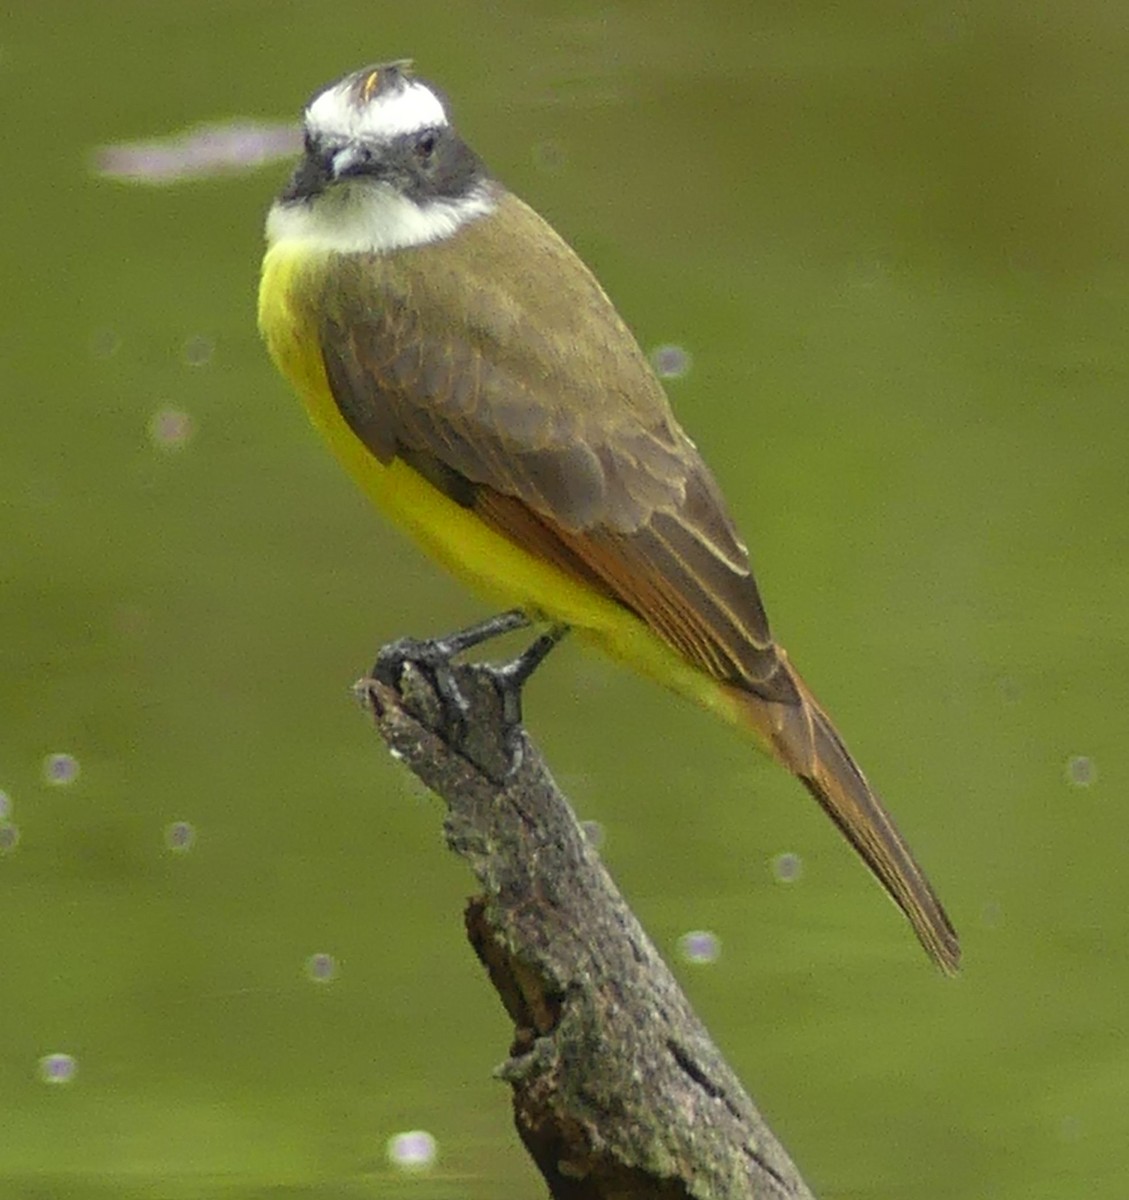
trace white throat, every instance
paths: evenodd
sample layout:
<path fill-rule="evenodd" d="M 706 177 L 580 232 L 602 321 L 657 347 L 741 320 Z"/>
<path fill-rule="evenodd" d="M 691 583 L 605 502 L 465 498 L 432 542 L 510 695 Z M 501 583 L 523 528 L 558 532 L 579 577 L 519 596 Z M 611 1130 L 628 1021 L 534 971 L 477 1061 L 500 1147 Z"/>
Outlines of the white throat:
<path fill-rule="evenodd" d="M 361 181 L 338 186 L 308 201 L 276 202 L 270 211 L 265 229 L 269 246 L 288 240 L 300 242 L 307 248 L 340 253 L 385 253 L 432 243 L 450 237 L 464 225 L 494 211 L 497 201 L 486 185 L 457 200 L 432 200 L 420 206 L 389 185 Z"/>

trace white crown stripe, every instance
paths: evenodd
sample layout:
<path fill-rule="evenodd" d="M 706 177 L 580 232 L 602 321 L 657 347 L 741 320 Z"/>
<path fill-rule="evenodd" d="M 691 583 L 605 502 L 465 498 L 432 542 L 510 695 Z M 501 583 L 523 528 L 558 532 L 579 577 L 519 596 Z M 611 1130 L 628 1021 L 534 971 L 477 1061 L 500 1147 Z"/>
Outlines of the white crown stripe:
<path fill-rule="evenodd" d="M 351 82 L 327 90 L 316 97 L 306 110 L 306 124 L 311 133 L 325 137 L 350 139 L 387 140 L 424 129 L 448 125 L 448 121 L 442 104 L 429 88 L 419 82 L 409 82 L 387 93 L 377 95 L 359 108 L 353 96 Z"/>

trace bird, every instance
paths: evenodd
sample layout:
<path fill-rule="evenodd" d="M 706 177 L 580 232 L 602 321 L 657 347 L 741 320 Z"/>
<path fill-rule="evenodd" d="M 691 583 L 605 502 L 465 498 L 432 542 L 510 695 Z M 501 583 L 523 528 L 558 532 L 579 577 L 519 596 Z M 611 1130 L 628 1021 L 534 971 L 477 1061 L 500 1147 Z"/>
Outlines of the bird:
<path fill-rule="evenodd" d="M 316 92 L 304 108 L 302 158 L 269 210 L 259 294 L 259 327 L 270 355 L 343 465 L 376 506 L 457 576 L 507 608 L 505 617 L 444 648 L 461 650 L 489 632 L 530 622 L 550 622 L 536 659 L 567 629 L 743 731 L 800 780 L 902 910 L 926 952 L 945 973 L 958 971 L 959 938 L 932 886 L 828 715 L 772 635 L 748 554 L 714 475 L 679 423 L 647 356 L 590 269 L 550 224 L 495 177 L 458 132 L 446 94 L 417 75 L 411 60 L 397 60 L 352 71 Z"/>

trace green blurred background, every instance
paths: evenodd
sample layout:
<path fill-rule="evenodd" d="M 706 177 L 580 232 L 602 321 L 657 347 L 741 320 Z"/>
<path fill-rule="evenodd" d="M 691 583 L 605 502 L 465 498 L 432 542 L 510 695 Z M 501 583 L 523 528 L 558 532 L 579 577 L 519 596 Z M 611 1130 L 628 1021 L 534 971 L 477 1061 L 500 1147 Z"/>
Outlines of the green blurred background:
<path fill-rule="evenodd" d="M 133 3 L 21 3 L 0 18 L 0 83 L 5 131 L 0 411 L 0 785 L 11 804 L 0 850 L 0 1197 L 448 1197 L 507 1200 L 542 1194 L 510 1128 L 507 1090 L 489 1076 L 508 1046 L 508 1024 L 460 932 L 469 873 L 441 847 L 439 806 L 387 759 L 348 690 L 385 639 L 457 627 L 486 610 L 383 526 L 331 459 L 258 345 L 253 312 L 263 213 L 287 166 L 156 190 L 95 177 L 92 149 L 235 116 L 288 121 L 320 84 L 367 61 L 410 55 L 452 94 L 467 139 L 592 262 L 645 346 L 682 345 L 694 366 L 669 387 L 681 417 L 715 468 L 749 540 L 774 626 L 894 808 L 964 934 L 965 974 L 946 982 L 799 787 L 704 715 L 570 646 L 532 684 L 528 721 L 582 815 L 604 824 L 606 860 L 716 1037 L 821 1197 L 1118 1198 L 1129 1195 L 1127 752 L 1129 693 L 1129 414 L 1129 13 L 1120 5 L 758 2 L 636 3 Z M 430 1172 L 403 1174 L 386 1160 L 389 1136 L 428 1129 L 440 1151 Z M 715 932 L 722 952 L 710 966 L 679 961 L 678 939 L 691 928 Z M 777 855 L 799 855 L 800 878 L 778 882 Z M 332 955 L 332 979 L 311 978 L 315 954 Z"/>

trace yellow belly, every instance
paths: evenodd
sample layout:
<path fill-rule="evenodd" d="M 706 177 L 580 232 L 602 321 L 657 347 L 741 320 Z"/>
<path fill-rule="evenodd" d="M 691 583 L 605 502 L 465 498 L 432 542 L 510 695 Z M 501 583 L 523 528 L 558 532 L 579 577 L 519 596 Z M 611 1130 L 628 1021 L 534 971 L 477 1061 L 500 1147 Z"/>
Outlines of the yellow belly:
<path fill-rule="evenodd" d="M 327 261 L 295 243 L 282 241 L 269 249 L 264 260 L 259 296 L 259 325 L 273 360 L 300 395 L 313 422 L 352 477 L 380 509 L 458 577 L 498 604 L 571 625 L 612 655 L 733 722 L 739 720 L 734 704 L 718 683 L 687 663 L 629 610 L 512 543 L 485 524 L 470 510 L 455 503 L 397 458 L 383 465 L 353 432 L 336 405 L 325 374 L 314 317 L 300 297 L 314 293 Z"/>

